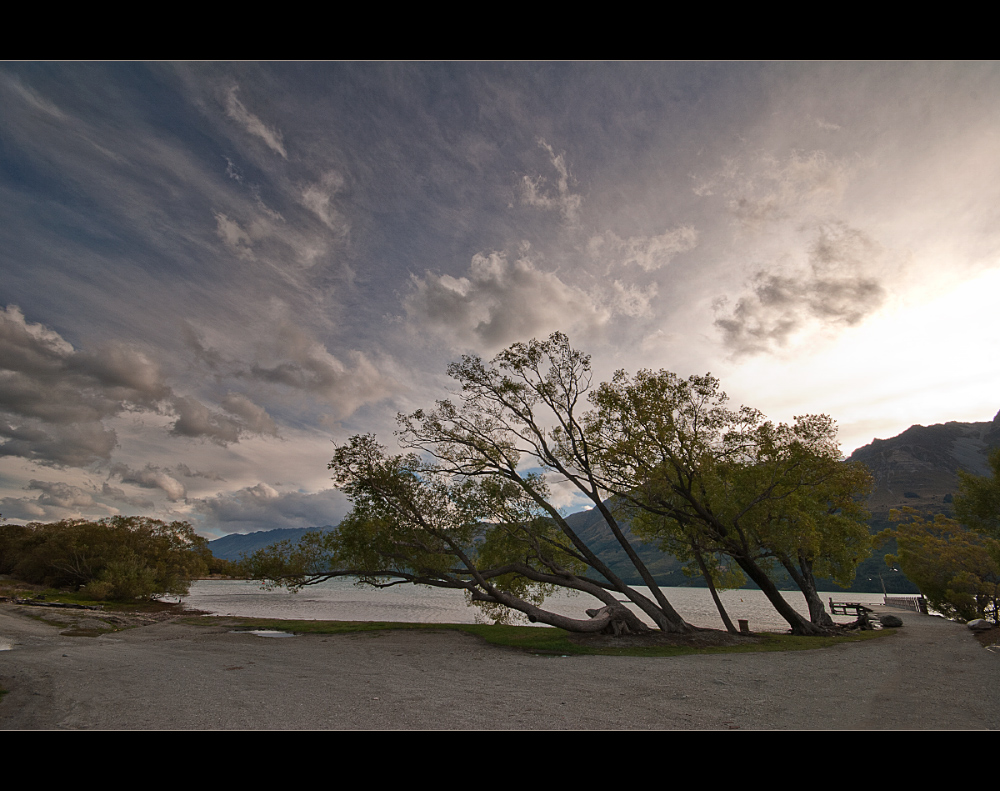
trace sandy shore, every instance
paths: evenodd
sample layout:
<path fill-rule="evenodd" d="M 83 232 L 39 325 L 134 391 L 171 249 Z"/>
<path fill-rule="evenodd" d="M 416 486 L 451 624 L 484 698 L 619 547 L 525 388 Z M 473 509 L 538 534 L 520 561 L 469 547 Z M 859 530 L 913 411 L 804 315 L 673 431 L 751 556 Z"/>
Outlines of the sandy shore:
<path fill-rule="evenodd" d="M 891 637 L 828 649 L 795 652 L 665 658 L 543 657 L 490 646 L 469 635 L 452 632 L 395 632 L 272 639 L 231 632 L 223 626 L 195 626 L 166 622 L 95 638 L 61 636 L 58 629 L 27 617 L 14 605 L 0 605 L 0 642 L 14 646 L 0 652 L 0 686 L 10 691 L 0 701 L 0 729 L 683 729 L 992 729 L 1000 726 L 1000 656 L 981 647 L 964 626 L 915 613 L 899 613 L 906 625 Z"/>

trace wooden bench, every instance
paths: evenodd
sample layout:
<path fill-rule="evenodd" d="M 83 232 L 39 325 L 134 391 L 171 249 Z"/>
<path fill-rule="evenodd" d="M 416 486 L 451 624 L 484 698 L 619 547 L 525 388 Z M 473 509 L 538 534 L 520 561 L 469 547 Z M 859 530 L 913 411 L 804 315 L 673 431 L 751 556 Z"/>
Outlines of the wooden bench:
<path fill-rule="evenodd" d="M 855 602 L 834 602 L 831 597 L 829 600 L 831 614 L 845 615 L 846 616 L 854 615 L 857 619 L 853 625 L 863 630 L 871 630 L 877 627 L 872 625 L 872 621 L 869 616 L 875 611 L 861 603 Z M 877 628 L 882 628 L 880 624 Z"/>
<path fill-rule="evenodd" d="M 871 613 L 875 611 L 861 603 L 853 602 L 834 602 L 831 597 L 829 600 L 831 614 L 845 615 L 846 616 L 853 615 L 860 618 L 863 613 Z"/>

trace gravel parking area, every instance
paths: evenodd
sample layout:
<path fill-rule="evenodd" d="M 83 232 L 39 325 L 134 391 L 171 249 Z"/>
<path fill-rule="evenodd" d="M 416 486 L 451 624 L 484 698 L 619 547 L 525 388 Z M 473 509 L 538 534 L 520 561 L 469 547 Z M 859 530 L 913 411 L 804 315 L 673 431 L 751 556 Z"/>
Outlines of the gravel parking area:
<path fill-rule="evenodd" d="M 810 651 L 661 658 L 536 656 L 492 646 L 464 633 L 409 631 L 272 639 L 230 631 L 222 625 L 196 626 L 167 621 L 98 637 L 66 636 L 58 628 L 35 621 L 15 606 L 2 604 L 0 614 L 0 654 L 0 687 L 9 691 L 0 701 L 0 728 L 7 729 L 969 729 L 995 729 L 1000 723 L 997 678 L 1000 656 L 980 646 L 966 626 L 899 610 L 905 626 L 887 638 Z"/>

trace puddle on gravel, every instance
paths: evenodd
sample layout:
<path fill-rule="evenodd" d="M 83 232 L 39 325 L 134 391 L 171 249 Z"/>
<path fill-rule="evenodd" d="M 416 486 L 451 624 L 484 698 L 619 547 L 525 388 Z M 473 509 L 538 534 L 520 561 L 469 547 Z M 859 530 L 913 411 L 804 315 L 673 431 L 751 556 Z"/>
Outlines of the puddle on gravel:
<path fill-rule="evenodd" d="M 275 638 L 294 637 L 294 633 L 272 630 L 234 630 L 234 633 L 251 634 L 263 637 Z"/>
<path fill-rule="evenodd" d="M 0 651 L 8 650 L 12 650 L 13 646 L 14 645 L 10 642 L 5 641 L 0 639 Z"/>

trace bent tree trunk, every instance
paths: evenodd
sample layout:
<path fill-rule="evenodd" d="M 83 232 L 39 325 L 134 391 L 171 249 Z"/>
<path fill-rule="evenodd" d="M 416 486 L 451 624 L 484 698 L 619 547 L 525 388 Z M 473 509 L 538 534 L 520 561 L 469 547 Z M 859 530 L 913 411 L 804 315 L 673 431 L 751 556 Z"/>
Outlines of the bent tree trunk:
<path fill-rule="evenodd" d="M 498 603 L 525 614 L 531 623 L 543 623 L 573 632 L 585 633 L 638 634 L 647 634 L 652 630 L 627 608 L 620 604 L 608 605 L 602 608 L 586 610 L 589 620 L 577 619 L 556 614 L 536 606 L 517 597 L 487 586 L 487 593 L 472 591 L 473 600 L 488 601 Z"/>
<path fill-rule="evenodd" d="M 828 634 L 829 630 L 813 623 L 802 616 L 786 601 L 769 577 L 751 558 L 743 555 L 733 555 L 736 562 L 747 575 L 761 590 L 778 612 L 790 624 L 792 635 L 815 636 L 823 636 Z"/>
<path fill-rule="evenodd" d="M 645 572 L 643 579 L 648 578 L 651 583 L 650 589 L 657 601 L 651 600 L 634 589 L 613 572 L 581 538 L 560 513 L 531 488 L 526 486 L 525 490 L 542 506 L 592 569 L 602 576 L 612 588 L 630 600 L 652 619 L 659 629 L 665 632 L 683 634 L 693 632 L 695 628 L 687 623 L 673 608 L 639 559 L 637 569 Z M 617 535 L 621 538 L 621 532 L 614 517 L 603 506 L 600 511 L 612 533 L 617 529 Z"/>
<path fill-rule="evenodd" d="M 738 634 L 738 631 L 732 622 L 722 603 L 717 591 L 711 574 L 704 560 L 701 550 L 695 542 L 692 542 L 692 548 L 703 576 L 707 583 L 712 597 L 727 630 L 731 634 Z"/>
<path fill-rule="evenodd" d="M 800 563 L 798 568 L 786 558 L 782 558 L 782 563 L 805 597 L 809 610 L 811 623 L 825 629 L 834 629 L 835 623 L 827 612 L 821 598 L 818 595 L 815 579 L 812 573 L 811 564 L 804 558 L 800 558 Z"/>

